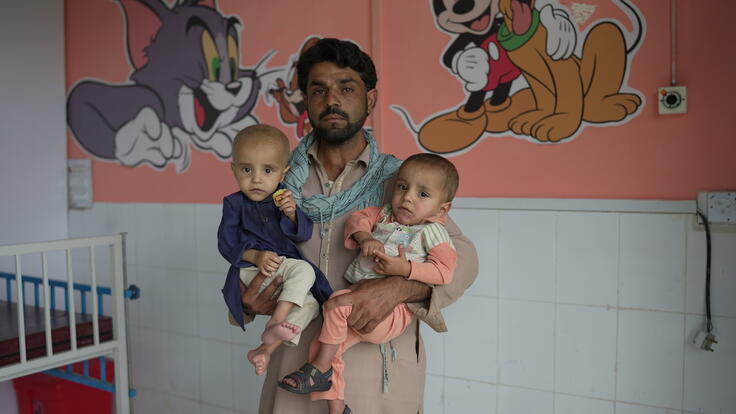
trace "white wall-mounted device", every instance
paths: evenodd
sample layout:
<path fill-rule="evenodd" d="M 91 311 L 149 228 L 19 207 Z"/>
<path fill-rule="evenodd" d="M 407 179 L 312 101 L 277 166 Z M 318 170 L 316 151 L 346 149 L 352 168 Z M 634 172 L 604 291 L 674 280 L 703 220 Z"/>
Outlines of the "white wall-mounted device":
<path fill-rule="evenodd" d="M 679 114 L 687 113 L 687 87 L 683 86 L 671 86 L 669 87 L 663 87 L 658 89 L 658 106 L 660 115 Z"/>
<path fill-rule="evenodd" d="M 736 190 L 730 191 L 716 191 L 702 192 L 698 193 L 697 205 L 700 210 L 706 217 L 711 224 L 717 224 L 736 225 Z"/>
<path fill-rule="evenodd" d="M 80 209 L 92 207 L 93 200 L 92 193 L 92 182 L 91 159 L 68 159 L 68 189 L 69 207 Z"/>

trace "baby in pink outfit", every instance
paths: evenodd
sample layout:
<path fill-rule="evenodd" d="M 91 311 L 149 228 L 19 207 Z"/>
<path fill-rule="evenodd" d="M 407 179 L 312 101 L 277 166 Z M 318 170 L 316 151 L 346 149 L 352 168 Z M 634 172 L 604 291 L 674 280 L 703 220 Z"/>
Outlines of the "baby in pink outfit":
<path fill-rule="evenodd" d="M 430 154 L 415 154 L 404 161 L 398 173 L 390 204 L 380 207 L 370 207 L 353 213 L 345 225 L 345 246 L 350 249 L 360 249 L 360 253 L 347 269 L 345 278 L 353 284 L 365 279 L 398 276 L 434 285 L 446 284 L 451 281 L 457 260 L 457 255 L 444 225 L 458 186 L 458 174 L 453 164 L 441 156 Z M 370 333 L 362 334 L 350 328 L 347 322 L 353 306 L 339 306 L 325 311 L 322 331 L 310 348 L 310 362 L 285 377 L 278 385 L 291 392 L 302 394 L 310 393 L 311 400 L 327 400 L 330 414 L 351 413 L 344 400 L 345 385 L 343 376 L 344 364 L 341 356 L 348 348 L 362 341 L 383 344 L 399 336 L 412 321 L 413 315 L 406 304 L 400 304 Z M 342 290 L 334 293 L 333 297 L 351 291 Z"/>

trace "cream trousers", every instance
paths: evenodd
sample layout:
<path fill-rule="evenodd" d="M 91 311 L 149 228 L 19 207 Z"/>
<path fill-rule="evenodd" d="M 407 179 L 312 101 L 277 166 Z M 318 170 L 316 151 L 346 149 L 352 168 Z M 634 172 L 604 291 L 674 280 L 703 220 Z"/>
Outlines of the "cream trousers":
<path fill-rule="evenodd" d="M 262 292 L 276 276 L 282 276 L 283 282 L 280 292 L 277 291 L 277 300 L 291 302 L 296 305 L 288 315 L 286 321 L 298 326 L 303 330 L 311 320 L 319 314 L 319 304 L 309 291 L 316 280 L 314 270 L 310 264 L 303 260 L 281 257 L 282 261 L 278 269 L 265 279 L 258 292 Z M 258 267 L 240 268 L 240 279 L 247 287 L 259 271 Z M 298 345 L 301 333 L 285 344 L 291 346 Z"/>

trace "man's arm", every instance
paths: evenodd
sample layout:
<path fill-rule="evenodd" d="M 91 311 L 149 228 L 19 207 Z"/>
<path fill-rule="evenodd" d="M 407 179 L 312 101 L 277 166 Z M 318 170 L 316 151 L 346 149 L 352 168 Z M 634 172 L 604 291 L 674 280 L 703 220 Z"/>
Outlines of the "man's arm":
<path fill-rule="evenodd" d="M 352 305 L 353 309 L 348 319 L 348 325 L 357 331 L 366 334 L 372 332 L 378 324 L 386 318 L 399 303 L 423 302 L 431 297 L 432 289 L 426 284 L 404 278 L 400 276 L 391 276 L 380 279 L 369 279 L 363 280 L 351 286 L 352 292 L 332 298 L 323 304 L 326 310 L 341 306 Z"/>
<path fill-rule="evenodd" d="M 452 282 L 448 284 L 432 287 L 430 297 L 424 301 L 407 303 L 410 309 L 416 317 L 424 321 L 437 332 L 443 332 L 447 330 L 441 310 L 459 299 L 475 280 L 478 274 L 478 256 L 474 245 L 467 237 L 463 235 L 459 227 L 449 218 L 446 227 L 457 252 L 457 264 Z"/>

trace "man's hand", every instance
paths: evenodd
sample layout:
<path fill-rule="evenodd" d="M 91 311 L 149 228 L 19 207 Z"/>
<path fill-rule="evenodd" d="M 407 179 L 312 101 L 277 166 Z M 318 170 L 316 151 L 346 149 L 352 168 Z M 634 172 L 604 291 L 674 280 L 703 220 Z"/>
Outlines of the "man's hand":
<path fill-rule="evenodd" d="M 263 273 L 258 273 L 247 287 L 241 280 L 240 287 L 240 295 L 244 310 L 248 313 L 266 315 L 272 315 L 278 301 L 273 297 L 276 290 L 280 288 L 283 281 L 281 276 L 276 277 L 262 292 L 258 292 L 266 277 Z"/>
<path fill-rule="evenodd" d="M 405 277 L 409 277 L 411 270 L 411 263 L 406 259 L 405 248 L 399 244 L 398 249 L 398 256 L 391 256 L 387 255 L 383 252 L 376 252 L 374 260 L 376 264 L 374 270 L 381 275 L 393 275 Z"/>
<path fill-rule="evenodd" d="M 349 288 L 352 292 L 337 296 L 325 302 L 324 309 L 329 310 L 341 306 L 353 306 L 351 314 L 347 321 L 349 326 L 360 333 L 367 334 L 373 331 L 377 325 L 389 315 L 398 304 L 406 302 L 415 302 L 426 300 L 431 295 L 431 288 L 422 282 L 410 281 L 398 276 L 392 276 L 381 279 L 373 279 L 363 280 Z"/>
<path fill-rule="evenodd" d="M 293 198 L 293 194 L 290 190 L 286 190 L 278 196 L 277 206 L 292 222 L 296 222 L 296 204 Z"/>

